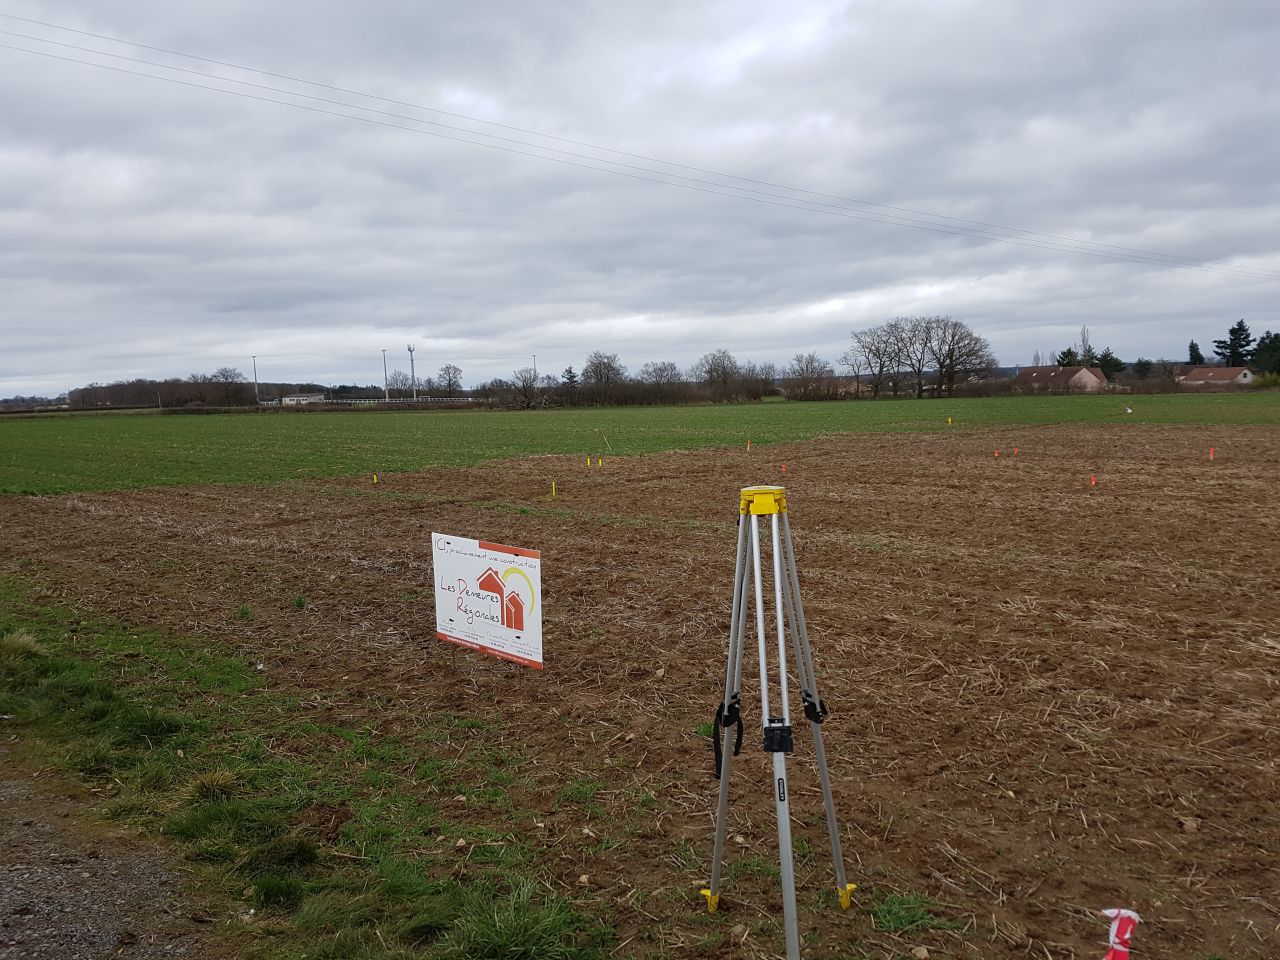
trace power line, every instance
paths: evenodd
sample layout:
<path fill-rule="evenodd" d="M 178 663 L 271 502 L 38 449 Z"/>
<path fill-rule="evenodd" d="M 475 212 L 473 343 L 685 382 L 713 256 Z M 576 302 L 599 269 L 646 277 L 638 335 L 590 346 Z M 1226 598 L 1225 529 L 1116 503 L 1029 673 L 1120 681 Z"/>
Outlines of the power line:
<path fill-rule="evenodd" d="M 1022 232 L 1027 236 L 1009 236 L 961 226 L 962 222 L 980 223 L 980 221 L 965 221 L 960 218 L 947 218 L 958 222 L 954 224 L 933 223 L 902 216 L 850 210 L 846 207 L 756 190 L 731 184 L 715 182 L 607 159 L 577 153 L 543 145 L 454 126 L 331 99 L 306 94 L 190 69 L 93 49 L 58 41 L 0 30 L 0 34 L 5 34 L 36 42 L 44 43 L 92 54 L 154 67 L 158 69 L 179 72 L 225 83 L 229 83 L 346 108 L 465 134 L 469 136 L 455 136 L 434 130 L 427 130 L 373 118 L 245 92 L 114 66 L 108 64 L 0 43 L 0 48 L 8 49 L 66 62 L 77 63 L 111 71 L 240 97 L 308 111 L 417 133 L 550 161 L 675 187 L 776 206 L 843 217 L 849 219 L 906 227 L 974 239 L 986 240 L 1062 253 L 1073 253 L 1099 258 L 1161 266 L 1187 267 L 1232 275 L 1268 280 L 1280 279 L 1280 275 L 1244 268 L 1220 266 L 1152 251 L 1140 251 L 1135 248 L 1124 248 L 1067 238 L 1055 239 L 1050 235 L 992 225 L 991 229 Z M 276 74 L 203 58 L 139 44 L 135 46 L 151 49 L 260 74 L 273 76 L 337 90 L 342 89 Z M 767 181 L 758 181 L 708 171 L 712 175 L 769 185 Z M 834 196 L 778 185 L 778 189 L 807 193 L 814 196 Z M 373 99 L 372 95 L 351 91 L 343 91 L 352 95 Z M 95 34 L 89 35 L 121 43 L 128 42 Z M 23 20 L 29 19 L 0 13 L 0 17 Z M 1086 244 L 1101 248 L 1108 247 L 1117 252 L 1087 248 Z M 628 156 L 640 157 L 604 148 L 591 147 Z M 468 137 L 484 137 L 499 143 L 470 139 Z M 531 150 L 522 150 L 500 144 L 514 144 Z M 431 110 L 435 109 L 407 103 L 413 108 Z M 565 138 L 550 137 L 550 139 L 576 143 Z M 698 169 L 679 164 L 668 164 L 686 169 Z M 535 136 L 547 136 L 531 131 L 526 131 Z M 49 24 L 45 24 L 60 29 L 72 30 Z M 569 161 L 563 157 L 573 157 L 578 159 Z M 1080 246 L 1063 246 L 1064 242 Z M 554 153 L 562 156 L 549 156 L 545 153 Z M 905 209 L 879 205 L 889 209 Z M 594 164 L 607 164 L 610 166 L 598 166 Z M 494 124 L 505 128 L 509 125 Z M 530 151 L 546 151 L 538 154 Z M 43 21 L 29 21 L 43 24 Z M 71 30 L 76 33 L 88 32 Z M 941 215 L 923 214 L 936 217 Z M 401 101 L 383 101 L 394 103 Z M 855 203 L 865 202 L 849 200 Z M 591 161 L 586 163 L 576 161 Z"/>
<path fill-rule="evenodd" d="M 491 139 L 503 143 L 515 144 L 592 162 L 609 164 L 614 167 L 654 174 L 708 187 L 721 187 L 747 195 L 739 198 L 765 197 L 775 200 L 796 201 L 816 207 L 826 207 L 847 212 L 844 206 L 773 193 L 676 174 L 641 166 L 578 153 L 516 139 L 458 127 L 437 121 L 427 120 L 392 112 L 284 89 L 163 63 L 94 49 L 1 29 L 0 34 L 71 49 L 96 55 L 218 81 L 336 106 L 340 106 L 373 114 Z M 1037 240 L 1036 236 L 1048 237 L 1049 235 L 1010 236 L 951 224 L 941 224 L 890 214 L 869 214 L 867 221 L 929 229 L 961 236 L 1015 243 L 1025 246 L 1068 253 L 1085 252 L 1094 255 L 1099 252 L 1077 247 L 1064 247 L 1061 242 Z M 1249 272 L 1244 268 L 1211 266 L 1166 254 L 1152 253 L 1139 260 L 1129 254 L 1115 254 L 1107 252 L 1107 258 L 1124 259 L 1134 262 L 1158 263 L 1170 266 L 1193 266 L 1250 277 L 1261 277 L 1261 272 Z M 90 65 L 104 67 L 108 65 L 70 59 Z M 1093 243 L 1066 238 L 1068 242 L 1078 244 Z M 147 74 L 137 74 L 158 79 L 170 79 Z M 795 189 L 783 187 L 779 189 Z"/>
<path fill-rule="evenodd" d="M 69 27 L 47 21 L 0 12 L 1 17 L 134 47 L 297 83 L 398 106 L 408 107 L 550 140 L 713 176 L 844 202 L 960 224 L 964 224 L 1096 248 L 1104 248 L 1190 266 L 1205 267 L 1212 266 L 1206 261 L 1167 253 L 1045 233 L 973 219 L 940 214 L 806 189 L 766 180 L 751 178 L 620 150 L 580 140 L 544 133 L 526 128 L 445 110 L 427 105 L 387 98 L 339 86 L 230 62 Z M 1280 274 L 1252 273 L 1245 274 L 1280 278 Z M 163 64 L 152 64 L 165 69 L 185 70 Z M 354 109 L 371 109 L 352 104 L 343 104 Z M 1248 270 L 1244 268 L 1217 267 L 1226 270 Z M 42 42 L 55 43 L 59 42 L 31 37 Z M 478 131 L 468 131 L 484 136 L 491 136 Z M 293 96 L 308 96 L 291 92 Z M 603 158 L 591 158 L 606 162 Z"/>
<path fill-rule="evenodd" d="M 844 206 L 782 195 L 667 172 L 641 166 L 573 152 L 516 139 L 458 127 L 437 121 L 427 120 L 392 112 L 298 92 L 181 67 L 172 66 L 154 61 L 107 52 L 4 30 L 0 30 L 0 35 L 7 35 L 97 55 L 218 81 L 300 98 L 314 102 L 344 107 L 390 118 L 487 138 L 503 143 L 508 143 L 593 162 L 608 164 L 613 167 L 653 174 L 707 187 L 717 187 L 740 192 L 737 194 L 724 194 L 746 199 L 757 197 L 791 201 L 811 205 L 803 208 L 824 207 L 842 211 L 849 210 Z M 1010 237 L 988 231 L 943 224 L 935 224 L 914 218 L 897 216 L 889 214 L 869 214 L 864 218 L 868 221 L 930 229 L 954 235 L 1016 243 L 1026 246 L 1065 252 L 1076 252 L 1075 248 L 1064 248 L 1061 244 L 1040 242 L 1032 238 Z M 1172 259 L 1153 260 L 1147 259 L 1133 262 L 1158 262 L 1173 266 L 1187 265 Z M 108 65 L 67 58 L 77 62 L 104 68 Z M 1236 272 L 1239 268 L 1224 267 L 1215 267 L 1220 270 Z M 137 74 L 155 79 L 172 79 L 148 74 Z M 613 172 L 607 168 L 592 168 Z M 671 183 L 670 185 L 681 186 L 685 184 Z M 1159 258 L 1166 255 L 1154 254 Z M 556 159 L 550 156 L 542 159 Z M 216 88 L 222 92 L 233 93 Z"/>

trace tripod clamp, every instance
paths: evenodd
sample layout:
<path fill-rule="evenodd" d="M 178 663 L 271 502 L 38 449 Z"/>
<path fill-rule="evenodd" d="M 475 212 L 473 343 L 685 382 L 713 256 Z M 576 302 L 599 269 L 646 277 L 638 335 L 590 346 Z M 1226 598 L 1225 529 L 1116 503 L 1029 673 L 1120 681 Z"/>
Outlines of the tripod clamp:
<path fill-rule="evenodd" d="M 813 724 L 822 724 L 831 713 L 824 701 L 815 698 L 809 690 L 802 690 L 802 699 L 805 717 Z"/>
<path fill-rule="evenodd" d="M 724 761 L 720 731 L 736 725 L 737 729 L 733 755 L 737 757 L 740 753 L 744 732 L 744 726 L 740 709 L 740 695 L 736 692 L 729 698 L 727 710 L 724 702 L 718 704 L 713 724 L 714 772 L 715 779 L 720 779 Z"/>

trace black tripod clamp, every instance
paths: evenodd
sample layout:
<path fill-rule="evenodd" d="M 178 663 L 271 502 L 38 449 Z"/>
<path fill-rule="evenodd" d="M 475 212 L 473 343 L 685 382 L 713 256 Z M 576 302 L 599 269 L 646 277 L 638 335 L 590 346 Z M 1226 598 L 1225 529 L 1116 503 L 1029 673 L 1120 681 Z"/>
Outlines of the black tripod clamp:
<path fill-rule="evenodd" d="M 724 702 L 718 704 L 713 723 L 714 773 L 716 779 L 720 779 L 723 765 L 723 750 L 721 738 L 721 730 L 730 728 L 736 724 L 737 728 L 733 755 L 737 756 L 740 752 L 744 733 L 744 728 L 740 710 L 740 695 L 736 692 L 730 696 L 727 708 Z"/>
<path fill-rule="evenodd" d="M 815 724 L 822 724 L 829 715 L 829 710 L 824 701 L 814 698 L 810 691 L 802 690 L 802 700 L 804 707 L 804 714 L 809 721 Z"/>

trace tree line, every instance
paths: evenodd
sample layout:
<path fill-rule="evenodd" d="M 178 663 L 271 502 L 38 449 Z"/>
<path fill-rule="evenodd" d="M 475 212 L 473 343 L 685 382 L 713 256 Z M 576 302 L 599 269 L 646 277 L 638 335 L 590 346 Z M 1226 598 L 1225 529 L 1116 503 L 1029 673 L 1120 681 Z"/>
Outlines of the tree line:
<path fill-rule="evenodd" d="M 255 403 L 255 386 L 239 368 L 223 366 L 210 373 L 193 373 L 184 378 L 151 379 L 139 378 L 105 384 L 95 383 L 68 391 L 67 401 L 72 408 L 112 407 L 161 407 L 250 406 Z M 256 387 L 256 400 L 273 404 L 286 396 L 302 394 L 324 394 L 327 399 L 340 400 L 364 399 L 377 400 L 389 396 L 394 399 L 410 399 L 415 393 L 421 398 L 439 398 L 463 395 L 461 369 L 453 364 L 445 364 L 439 370 L 437 377 L 417 378 L 416 388 L 409 374 L 396 370 L 389 373 L 385 384 L 359 384 L 324 385 L 312 382 L 288 382 L 260 381 Z"/>
<path fill-rule="evenodd" d="M 1243 317 L 1232 325 L 1224 338 L 1213 341 L 1213 353 L 1223 365 L 1233 367 L 1247 366 L 1260 374 L 1280 374 L 1280 333 L 1274 333 L 1267 329 L 1256 341 Z M 1192 340 L 1189 345 L 1189 362 L 1194 365 L 1204 365 L 1205 359 L 1196 341 Z"/>
<path fill-rule="evenodd" d="M 571 364 L 557 375 L 542 373 L 528 365 L 465 390 L 462 369 L 451 362 L 440 366 L 435 377 L 417 378 L 399 369 L 388 372 L 385 384 L 323 386 L 315 383 L 258 383 L 257 398 L 267 403 L 291 394 L 322 393 L 333 400 L 471 397 L 515 407 L 652 404 L 755 401 L 772 394 L 798 400 L 820 400 L 848 396 L 859 398 L 946 396 L 997 389 L 989 381 L 998 364 L 988 341 L 963 322 L 948 316 L 898 316 L 882 323 L 852 331 L 846 348 L 833 364 L 815 352 L 797 353 L 784 365 L 740 359 L 726 348 L 711 350 L 686 369 L 673 361 L 646 361 L 633 374 L 616 353 L 593 350 L 576 370 Z M 212 373 L 160 380 L 141 379 L 89 385 L 69 392 L 72 407 L 129 406 L 241 406 L 255 403 L 254 386 L 237 367 L 220 367 Z M 1130 370 L 1127 380 L 1163 389 L 1174 385 L 1182 363 L 1142 358 L 1127 366 L 1110 347 L 1095 350 L 1087 325 L 1076 342 L 1044 358 L 1037 350 L 1033 365 L 1097 367 L 1111 380 Z M 1268 331 L 1255 340 L 1242 318 L 1214 346 L 1214 354 L 1227 366 L 1252 366 L 1256 372 L 1280 374 L 1280 335 Z M 1188 362 L 1194 365 L 1206 362 L 1195 340 L 1189 343 Z"/>
<path fill-rule="evenodd" d="M 528 408 L 543 405 L 623 405 L 750 401 L 778 391 L 782 373 L 775 364 L 740 360 L 726 349 L 717 349 L 704 355 L 686 371 L 673 361 L 648 361 L 633 375 L 615 352 L 592 351 L 577 370 L 571 364 L 558 375 L 540 374 L 532 367 L 517 368 L 509 378 L 497 378 L 476 386 L 474 393 L 494 397 L 513 406 Z M 791 367 L 803 368 L 805 358 L 798 354 Z M 811 361 L 821 364 L 814 356 Z"/>
<path fill-rule="evenodd" d="M 773 394 L 796 400 L 822 400 L 846 396 L 879 398 L 884 391 L 895 396 L 910 389 L 919 398 L 928 392 L 949 396 L 992 371 L 997 364 L 988 342 L 962 322 L 946 316 L 899 317 L 876 326 L 852 332 L 849 346 L 837 361 L 849 374 L 840 376 L 835 365 L 814 352 L 797 353 L 783 367 L 771 362 L 742 361 L 725 347 L 706 353 L 685 371 L 673 361 L 648 361 L 633 375 L 615 353 L 592 351 L 578 370 L 569 365 L 558 377 L 539 373 L 531 367 L 517 368 L 509 378 L 498 378 L 478 386 L 475 392 L 498 397 L 514 406 L 649 404 L 752 401 Z"/>

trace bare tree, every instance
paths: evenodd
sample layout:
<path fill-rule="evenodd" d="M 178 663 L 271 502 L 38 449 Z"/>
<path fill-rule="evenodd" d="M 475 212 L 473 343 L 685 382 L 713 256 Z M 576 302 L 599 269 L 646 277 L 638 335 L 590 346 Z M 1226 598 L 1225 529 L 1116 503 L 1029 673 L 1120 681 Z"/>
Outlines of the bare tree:
<path fill-rule="evenodd" d="M 790 399 L 803 400 L 829 399 L 834 393 L 833 377 L 834 373 L 833 368 L 815 352 L 804 354 L 796 353 L 786 371 L 787 394 Z"/>
<path fill-rule="evenodd" d="M 764 395 L 775 391 L 779 377 L 777 366 L 771 362 L 765 362 L 759 363 L 749 362 L 741 366 L 737 395 L 740 399 L 753 400 L 759 400 Z"/>
<path fill-rule="evenodd" d="M 386 383 L 389 391 L 403 396 L 410 393 L 412 386 L 412 382 L 410 374 L 399 369 L 393 369 L 387 377 Z"/>
<path fill-rule="evenodd" d="M 987 340 L 977 334 L 963 322 L 947 317 L 937 316 L 929 318 L 929 359 L 936 372 L 939 386 L 938 397 L 944 392 L 954 394 L 956 382 L 985 376 L 996 366 L 996 360 Z"/>
<path fill-rule="evenodd" d="M 241 371 L 233 367 L 225 366 L 217 368 L 208 378 L 209 382 L 221 385 L 222 398 L 225 405 L 231 405 L 237 396 L 244 391 L 237 389 L 237 385 L 246 383 L 247 379 Z"/>
<path fill-rule="evenodd" d="M 929 339 L 932 322 L 937 318 L 914 316 L 912 317 L 897 317 L 887 325 L 888 334 L 892 339 L 897 362 L 896 366 L 907 371 L 914 381 L 916 398 L 920 398 L 924 395 L 926 380 L 926 372 L 929 360 Z"/>
<path fill-rule="evenodd" d="M 684 374 L 678 365 L 669 361 L 652 361 L 644 363 L 637 378 L 648 388 L 646 392 L 653 402 L 668 403 L 686 399 L 688 391 Z"/>
<path fill-rule="evenodd" d="M 713 398 L 723 402 L 734 398 L 739 390 L 742 371 L 741 364 L 727 349 L 719 349 L 706 354 L 697 361 L 690 370 L 690 379 L 704 383 Z"/>
<path fill-rule="evenodd" d="M 525 409 L 531 408 L 537 404 L 540 391 L 540 379 L 532 366 L 525 366 L 513 372 L 511 383 L 517 403 Z"/>
<path fill-rule="evenodd" d="M 581 371 L 581 382 L 594 397 L 598 403 L 608 403 L 617 391 L 618 386 L 626 380 L 626 367 L 620 363 L 617 354 L 595 351 L 589 355 Z"/>
<path fill-rule="evenodd" d="M 639 372 L 638 379 L 646 384 L 657 385 L 665 385 L 676 384 L 684 382 L 684 376 L 679 366 L 671 361 L 651 361 L 645 363 Z"/>
<path fill-rule="evenodd" d="M 1079 355 L 1081 364 L 1087 367 L 1091 367 L 1096 365 L 1097 355 L 1092 346 L 1088 328 L 1087 325 L 1082 325 L 1079 348 Z"/>
<path fill-rule="evenodd" d="M 877 399 L 888 376 L 896 370 L 898 362 L 896 339 L 887 323 L 878 326 L 853 332 L 851 348 L 858 356 L 862 365 L 866 370 L 872 393 L 872 398 Z"/>
<path fill-rule="evenodd" d="M 865 359 L 862 352 L 852 345 L 838 357 L 838 363 L 849 368 L 854 382 L 854 399 L 862 399 L 861 383 L 863 375 L 866 370 Z"/>
<path fill-rule="evenodd" d="M 462 385 L 461 378 L 462 370 L 452 363 L 441 366 L 438 372 L 439 376 L 438 385 L 441 390 L 448 394 L 455 394 L 461 391 Z"/>

